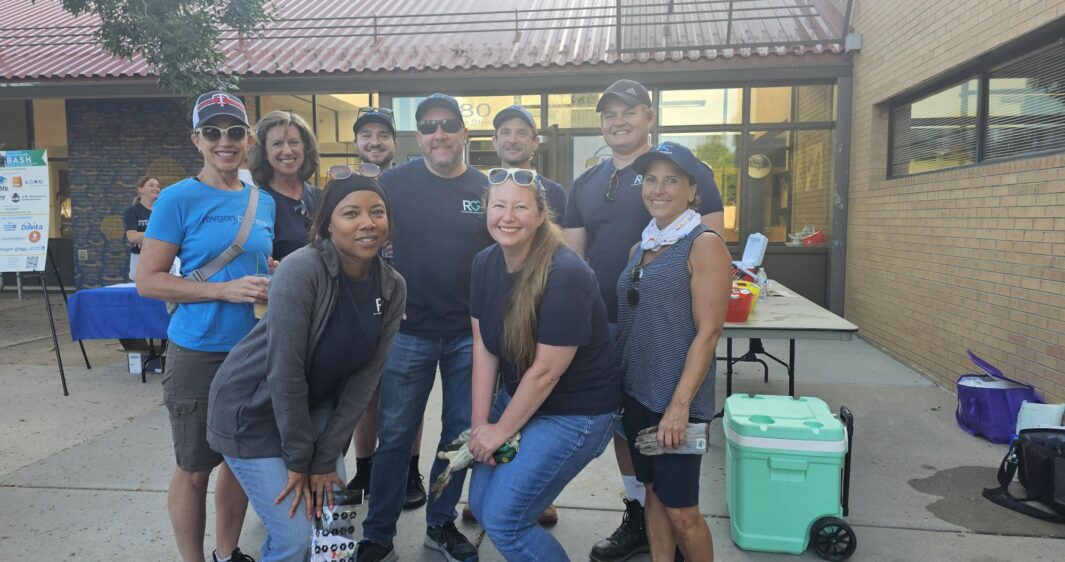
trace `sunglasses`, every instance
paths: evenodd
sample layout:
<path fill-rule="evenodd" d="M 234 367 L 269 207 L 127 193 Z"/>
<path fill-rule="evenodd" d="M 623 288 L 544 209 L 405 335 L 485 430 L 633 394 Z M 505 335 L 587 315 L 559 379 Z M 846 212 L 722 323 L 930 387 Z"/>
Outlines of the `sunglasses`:
<path fill-rule="evenodd" d="M 329 168 L 327 173 L 330 178 L 335 181 L 343 180 L 355 175 L 370 178 L 376 178 L 380 176 L 382 172 L 381 168 L 376 164 L 368 162 L 363 162 L 353 169 L 349 166 L 345 164 L 334 165 Z"/>
<path fill-rule="evenodd" d="M 620 186 L 620 176 L 616 168 L 611 177 L 609 187 L 604 197 L 606 202 L 613 202 L 615 199 Z"/>
<path fill-rule="evenodd" d="M 225 128 L 207 125 L 196 128 L 194 131 L 206 140 L 214 142 L 220 140 L 224 133 L 231 141 L 241 141 L 245 139 L 249 132 L 249 128 L 244 125 L 235 125 Z"/>
<path fill-rule="evenodd" d="M 299 203 L 293 207 L 294 211 L 308 222 L 312 219 L 311 215 L 308 210 L 306 203 L 301 199 Z"/>
<path fill-rule="evenodd" d="M 423 120 L 417 123 L 417 127 L 419 132 L 424 135 L 429 135 L 435 133 L 438 128 L 442 128 L 445 132 L 451 134 L 458 133 L 464 126 L 462 121 L 458 119 L 441 119 L 437 120 Z"/>
<path fill-rule="evenodd" d="M 490 184 L 497 185 L 505 182 L 508 178 L 512 178 L 515 183 L 521 186 L 531 186 L 535 184 L 539 187 L 537 180 L 537 173 L 533 170 L 514 168 L 493 168 L 488 171 L 488 177 Z"/>
<path fill-rule="evenodd" d="M 359 108 L 358 112 L 358 116 L 365 114 L 379 113 L 390 117 L 393 116 L 394 112 L 391 108 L 380 108 L 365 106 Z"/>
<path fill-rule="evenodd" d="M 630 274 L 630 279 L 632 284 L 627 293 L 627 301 L 630 306 L 634 307 L 638 305 L 640 301 L 639 283 L 643 276 L 644 272 L 643 265 L 639 264 L 633 268 Z"/>

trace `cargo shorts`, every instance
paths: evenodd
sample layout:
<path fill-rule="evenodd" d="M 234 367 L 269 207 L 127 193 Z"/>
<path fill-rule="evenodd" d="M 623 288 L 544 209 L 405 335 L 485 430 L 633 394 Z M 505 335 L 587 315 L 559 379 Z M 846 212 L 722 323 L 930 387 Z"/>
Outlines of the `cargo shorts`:
<path fill-rule="evenodd" d="M 207 408 L 210 386 L 217 371 L 226 357 L 227 352 L 209 352 L 190 350 L 179 346 L 171 341 L 168 345 L 165 371 L 162 380 L 164 401 L 169 413 L 176 461 L 177 466 L 187 472 L 199 472 L 213 469 L 224 461 L 222 455 L 210 449 L 207 440 Z"/>

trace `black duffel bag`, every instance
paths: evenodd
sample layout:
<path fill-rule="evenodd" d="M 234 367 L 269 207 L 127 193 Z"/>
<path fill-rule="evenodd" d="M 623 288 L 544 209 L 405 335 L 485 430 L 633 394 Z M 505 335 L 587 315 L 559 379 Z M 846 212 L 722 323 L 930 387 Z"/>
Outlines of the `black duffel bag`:
<path fill-rule="evenodd" d="M 1000 466 L 997 477 L 1000 487 L 983 490 L 983 496 L 996 504 L 1036 518 L 1057 522 L 1065 522 L 1065 428 L 1031 428 L 1021 430 L 1018 437 L 1012 444 Z M 1029 496 L 1023 498 L 1014 497 L 1008 490 L 1009 484 L 1017 473 Z M 1038 501 L 1050 508 L 1052 512 L 1041 509 L 1027 502 Z"/>

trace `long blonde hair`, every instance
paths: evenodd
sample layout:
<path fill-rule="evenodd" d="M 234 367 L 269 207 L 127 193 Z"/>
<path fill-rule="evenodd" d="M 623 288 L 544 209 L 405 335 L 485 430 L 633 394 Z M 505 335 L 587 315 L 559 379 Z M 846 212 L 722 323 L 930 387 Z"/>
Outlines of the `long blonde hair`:
<path fill-rule="evenodd" d="M 561 228 L 552 220 L 547 204 L 545 191 L 537 175 L 534 185 L 518 187 L 534 191 L 538 211 L 545 213 L 545 221 L 537 230 L 533 238 L 529 252 L 518 272 L 507 302 L 503 319 L 503 342 L 502 351 L 515 367 L 519 376 L 532 365 L 535 356 L 537 341 L 538 313 L 555 252 L 564 243 Z M 483 209 L 487 207 L 493 185 L 490 185 L 484 196 Z"/>

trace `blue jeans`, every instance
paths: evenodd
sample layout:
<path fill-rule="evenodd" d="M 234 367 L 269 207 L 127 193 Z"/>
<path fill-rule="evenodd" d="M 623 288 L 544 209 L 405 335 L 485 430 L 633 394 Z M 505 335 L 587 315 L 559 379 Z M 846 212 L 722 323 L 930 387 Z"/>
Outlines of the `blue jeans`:
<path fill-rule="evenodd" d="M 278 504 L 273 501 L 288 482 L 288 472 L 282 458 L 239 458 L 224 456 L 225 461 L 245 492 L 253 508 L 265 526 L 267 535 L 261 549 L 261 562 L 299 561 L 309 559 L 313 525 L 306 517 L 305 508 L 302 502 L 294 515 L 290 518 L 288 513 L 293 498 L 292 493 Z M 343 457 L 337 460 L 337 472 L 341 480 L 346 481 Z"/>
<path fill-rule="evenodd" d="M 611 441 L 614 428 L 619 424 L 620 413 L 614 412 L 598 415 L 556 415 L 536 414 L 524 425 L 518 453 L 511 462 L 494 467 L 480 463 L 474 464 L 469 493 L 470 507 L 491 540 L 507 561 L 563 561 L 569 559 L 559 542 L 538 524 L 538 518 L 571 480 L 594 458 L 599 456 Z M 497 420 L 510 399 L 502 389 L 493 404 L 492 421 Z"/>
<path fill-rule="evenodd" d="M 425 412 L 427 401 L 435 380 L 438 364 L 443 386 L 442 429 L 437 452 L 470 426 L 471 408 L 472 335 L 452 338 L 425 338 L 398 332 L 395 337 L 380 383 L 380 405 L 378 421 L 378 445 L 373 457 L 369 509 L 363 525 L 364 538 L 382 545 L 391 544 L 396 532 L 396 523 L 402 511 L 410 459 L 410 451 Z M 451 481 L 438 499 L 430 493 L 426 509 L 426 525 L 434 527 L 453 521 L 458 516 L 455 507 L 460 498 L 466 475 L 466 470 L 453 473 Z M 429 483 L 433 483 L 448 463 L 434 458 Z"/>

